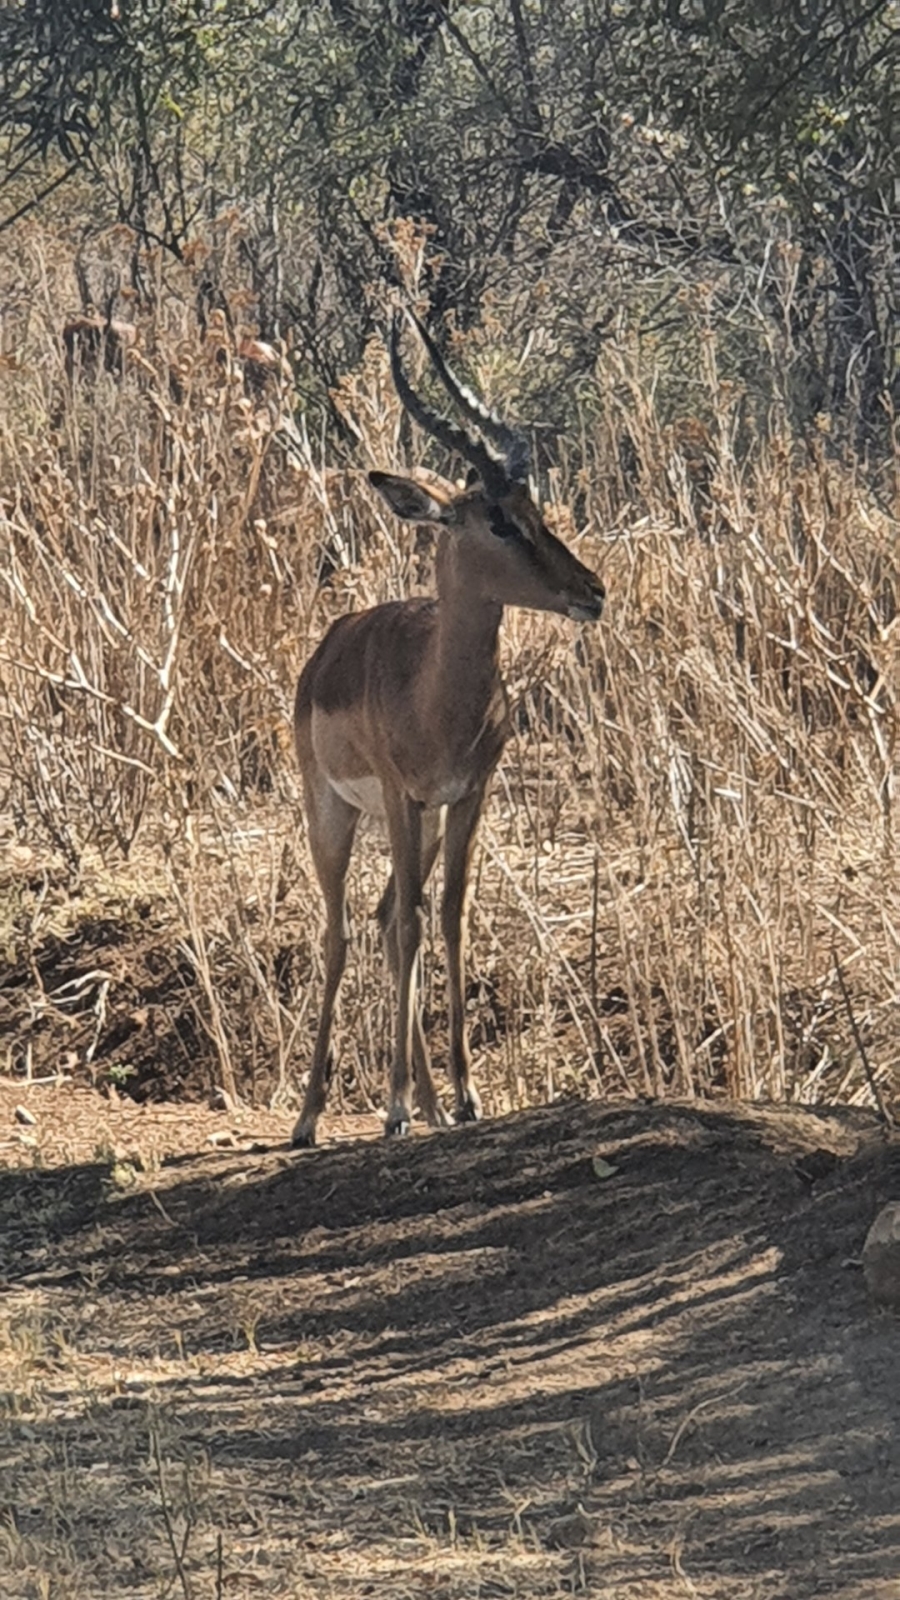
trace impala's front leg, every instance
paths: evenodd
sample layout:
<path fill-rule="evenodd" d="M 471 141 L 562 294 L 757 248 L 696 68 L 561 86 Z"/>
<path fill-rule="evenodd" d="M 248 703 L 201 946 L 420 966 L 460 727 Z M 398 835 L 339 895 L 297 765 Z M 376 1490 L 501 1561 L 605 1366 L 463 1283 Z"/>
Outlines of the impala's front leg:
<path fill-rule="evenodd" d="M 482 1115 L 480 1096 L 471 1081 L 471 1059 L 465 1027 L 465 977 L 464 973 L 466 900 L 469 871 L 476 830 L 483 806 L 485 789 L 481 788 L 449 809 L 445 837 L 445 875 L 442 908 L 442 925 L 447 957 L 450 1038 L 450 1067 L 456 1095 L 456 1122 L 477 1121 Z"/>
<path fill-rule="evenodd" d="M 412 1115 L 412 1092 L 411 1069 L 416 1008 L 419 954 L 424 917 L 422 905 L 422 808 L 401 792 L 389 793 L 385 785 L 385 802 L 394 870 L 396 900 L 395 927 L 397 962 L 397 1016 L 391 1079 L 391 1095 L 386 1126 L 387 1136 L 409 1133 Z"/>

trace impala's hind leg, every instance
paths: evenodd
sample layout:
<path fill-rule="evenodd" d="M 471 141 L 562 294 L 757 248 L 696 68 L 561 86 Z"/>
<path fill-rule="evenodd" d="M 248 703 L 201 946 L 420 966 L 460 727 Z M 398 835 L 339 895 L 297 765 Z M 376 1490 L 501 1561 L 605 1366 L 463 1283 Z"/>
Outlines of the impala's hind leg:
<path fill-rule="evenodd" d="M 416 1002 L 413 1015 L 412 1048 L 413 1069 L 419 1106 L 428 1123 L 433 1127 L 449 1126 L 450 1120 L 439 1099 L 431 1070 L 429 1052 L 423 1029 L 420 1006 Z M 399 945 L 397 931 L 396 878 L 392 871 L 376 913 L 384 944 L 388 963 L 395 986 L 399 980 Z M 421 880 L 424 885 L 431 871 L 440 846 L 443 829 L 443 812 L 437 811 L 424 814 L 423 827 Z"/>
<path fill-rule="evenodd" d="M 312 1146 L 315 1142 L 316 1124 L 325 1104 L 332 1068 L 330 1041 L 334 1005 L 345 964 L 349 933 L 347 922 L 345 884 L 352 846 L 360 813 L 337 794 L 324 777 L 304 773 L 309 841 L 314 864 L 325 902 L 326 928 L 324 944 L 325 978 L 320 1014 L 309 1080 L 301 1115 L 293 1131 L 292 1142 L 295 1146 Z"/>

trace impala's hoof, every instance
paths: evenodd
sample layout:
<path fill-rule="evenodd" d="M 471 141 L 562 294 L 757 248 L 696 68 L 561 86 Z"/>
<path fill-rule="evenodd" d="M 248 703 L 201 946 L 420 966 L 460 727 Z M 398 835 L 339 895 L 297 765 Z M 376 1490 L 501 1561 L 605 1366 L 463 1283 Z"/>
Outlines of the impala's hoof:
<path fill-rule="evenodd" d="M 455 1111 L 455 1122 L 460 1125 L 479 1121 L 482 1117 L 482 1108 L 479 1096 L 475 1090 L 470 1089 L 458 1104 Z"/>
<path fill-rule="evenodd" d="M 291 1136 L 291 1144 L 294 1149 L 306 1149 L 313 1148 L 316 1142 L 315 1127 L 305 1127 L 302 1123 L 298 1123 Z"/>
<path fill-rule="evenodd" d="M 403 1137 L 408 1136 L 411 1130 L 411 1118 L 410 1113 L 403 1109 L 398 1109 L 391 1112 L 386 1122 L 385 1133 L 385 1138 Z"/>

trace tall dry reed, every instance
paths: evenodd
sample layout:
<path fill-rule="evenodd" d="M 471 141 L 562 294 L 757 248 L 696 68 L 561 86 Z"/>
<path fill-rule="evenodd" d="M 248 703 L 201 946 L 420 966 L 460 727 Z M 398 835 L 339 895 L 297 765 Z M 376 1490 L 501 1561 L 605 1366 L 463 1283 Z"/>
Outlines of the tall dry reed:
<path fill-rule="evenodd" d="M 862 1100 L 896 1085 L 899 924 L 894 834 L 900 558 L 890 499 L 822 433 L 811 441 L 739 436 L 735 395 L 716 379 L 714 351 L 703 354 L 708 420 L 658 418 L 639 361 L 605 351 L 602 389 L 547 477 L 548 517 L 608 582 L 609 612 L 596 631 L 522 613 L 508 613 L 502 643 L 515 729 L 485 816 L 473 877 L 470 1007 L 479 1078 L 492 1110 L 570 1092 Z M 7 370 L 0 400 L 0 570 L 6 598 L 0 629 L 0 775 L 7 836 L 30 864 L 24 887 L 6 886 L 4 944 L 17 972 L 36 972 L 49 918 L 46 871 L 57 871 L 56 923 L 73 928 L 84 905 L 122 907 L 143 893 L 184 964 L 198 1038 L 195 1088 L 208 1078 L 261 1098 L 289 1097 L 309 1058 L 320 982 L 321 908 L 307 853 L 288 727 L 295 672 L 337 614 L 429 587 L 428 544 L 382 516 L 359 469 L 329 464 L 310 442 L 284 374 L 252 387 L 238 361 L 204 347 L 173 306 L 148 329 L 123 381 L 103 372 L 66 383 L 53 293 L 30 305 L 25 358 Z M 339 1093 L 351 1104 L 379 1103 L 392 1008 L 371 918 L 387 866 L 384 840 L 364 830 L 351 876 L 355 940 L 341 1005 Z M 409 444 L 381 347 L 374 344 L 338 396 L 363 466 L 401 467 Z M 10 1067 L 51 1067 L 64 996 L 34 995 L 35 1027 L 9 1042 Z M 93 1020 L 72 1034 L 75 1060 L 101 1062 L 100 987 L 87 973 L 81 991 Z M 445 1023 L 442 959 L 433 925 L 423 993 L 439 1052 Z M 103 1027 L 115 1011 L 118 978 L 104 974 Z"/>

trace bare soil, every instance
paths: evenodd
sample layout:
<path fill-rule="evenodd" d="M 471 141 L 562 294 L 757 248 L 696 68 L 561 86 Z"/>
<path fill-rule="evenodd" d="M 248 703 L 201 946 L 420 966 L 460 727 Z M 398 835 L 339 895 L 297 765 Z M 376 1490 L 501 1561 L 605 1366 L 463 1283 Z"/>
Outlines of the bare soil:
<path fill-rule="evenodd" d="M 96 1082 L 119 1075 L 131 1098 L 166 1101 L 203 1094 L 217 1079 L 217 1059 L 213 1044 L 200 1019 L 196 973 L 189 958 L 173 935 L 171 913 L 150 896 L 132 897 L 127 905 L 78 911 L 67 884 L 51 886 L 52 902 L 71 911 L 58 931 L 46 933 L 40 940 L 13 939 L 12 959 L 0 960 L 0 1038 L 14 1041 L 12 1059 L 31 1063 L 36 1077 L 60 1072 Z M 41 880 L 0 874 L 0 895 L 11 882 L 17 894 L 33 893 Z"/>
<path fill-rule="evenodd" d="M 889 1600 L 900 1598 L 900 1325 L 867 1302 L 858 1256 L 878 1206 L 900 1195 L 900 1154 L 865 1111 L 569 1103 L 443 1134 L 385 1143 L 373 1117 L 326 1121 L 323 1148 L 290 1153 L 288 1116 L 113 1101 L 87 1088 L 26 1085 L 0 1082 L 0 1229 L 3 1283 L 0 1591 L 5 1597 L 211 1596 L 559 1596 Z"/>

